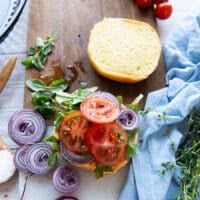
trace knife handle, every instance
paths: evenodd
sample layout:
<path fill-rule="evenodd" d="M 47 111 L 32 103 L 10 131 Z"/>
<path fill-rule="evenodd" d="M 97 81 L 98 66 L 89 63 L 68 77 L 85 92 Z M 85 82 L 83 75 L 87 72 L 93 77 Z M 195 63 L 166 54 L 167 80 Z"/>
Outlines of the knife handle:
<path fill-rule="evenodd" d="M 10 58 L 6 65 L 5 65 L 0 73 L 0 91 L 1 93 L 6 84 L 11 74 L 16 63 L 17 58 L 18 57 L 14 56 Z"/>

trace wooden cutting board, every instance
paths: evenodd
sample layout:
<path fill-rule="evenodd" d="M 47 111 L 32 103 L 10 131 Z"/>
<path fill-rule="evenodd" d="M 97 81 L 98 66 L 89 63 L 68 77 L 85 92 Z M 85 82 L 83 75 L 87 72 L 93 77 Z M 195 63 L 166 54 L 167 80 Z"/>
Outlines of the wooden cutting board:
<path fill-rule="evenodd" d="M 74 82 L 72 82 L 69 91 L 72 91 L 78 88 L 81 82 L 87 82 L 89 87 L 94 86 L 98 86 L 100 90 L 112 92 L 115 95 L 122 95 L 126 104 L 131 101 L 139 94 L 142 93 L 146 97 L 147 93 L 165 86 L 165 75 L 164 66 L 161 58 L 157 69 L 148 79 L 136 84 L 128 84 L 118 83 L 104 78 L 100 76 L 94 71 L 89 62 L 86 52 L 90 31 L 93 28 L 94 24 L 106 17 L 111 17 L 130 18 L 147 22 L 157 30 L 156 23 L 152 8 L 146 9 L 139 9 L 132 0 L 30 0 L 30 6 L 28 36 L 28 41 L 27 43 L 28 47 L 32 46 L 36 37 L 40 37 L 44 38 L 56 34 L 57 38 L 55 49 L 49 58 L 44 70 L 41 72 L 31 69 L 26 69 L 26 80 L 48 76 L 54 76 L 55 72 L 55 65 L 60 65 L 64 70 L 65 75 L 69 73 L 68 65 L 72 65 L 75 63 L 81 63 L 81 66 L 77 64 L 75 69 L 77 76 Z M 31 108 L 31 92 L 25 87 L 24 108 Z M 145 101 L 145 97 L 140 105 L 143 106 Z"/>

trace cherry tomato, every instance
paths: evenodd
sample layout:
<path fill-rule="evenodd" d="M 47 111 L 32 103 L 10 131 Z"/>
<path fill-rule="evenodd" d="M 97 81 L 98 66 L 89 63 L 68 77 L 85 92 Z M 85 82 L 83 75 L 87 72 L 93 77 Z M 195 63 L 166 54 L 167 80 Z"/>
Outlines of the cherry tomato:
<path fill-rule="evenodd" d="M 153 0 L 154 5 L 155 4 L 159 4 L 164 2 L 168 2 L 168 0 Z"/>
<path fill-rule="evenodd" d="M 92 96 L 83 100 L 81 104 L 80 109 L 84 117 L 89 120 L 95 123 L 108 123 L 114 121 L 119 116 L 120 112 L 119 104 L 118 106 L 116 103 L 109 99 L 101 97 L 96 96 Z"/>
<path fill-rule="evenodd" d="M 153 0 L 135 0 L 136 4 L 140 7 L 143 8 L 150 7 L 148 6 L 152 5 Z"/>
<path fill-rule="evenodd" d="M 85 137 L 85 142 L 87 146 L 89 151 L 92 155 L 96 161 L 96 162 L 105 166 L 113 166 L 117 164 L 126 159 L 126 153 L 128 142 L 128 136 L 125 130 L 115 121 L 110 123 L 104 124 L 94 124 L 90 127 L 88 129 L 86 132 Z"/>
<path fill-rule="evenodd" d="M 173 9 L 172 5 L 170 3 L 166 2 L 162 3 L 161 3 L 156 6 L 155 11 L 155 16 L 160 19 L 166 19 L 170 17 L 172 13 Z"/>
<path fill-rule="evenodd" d="M 72 152 L 79 154 L 82 154 L 88 152 L 88 150 L 85 144 L 84 140 L 84 136 L 88 128 L 91 124 L 88 120 L 83 117 L 80 111 L 75 111 L 66 115 L 62 120 L 58 128 L 58 133 L 60 138 L 66 149 L 67 149 Z"/>

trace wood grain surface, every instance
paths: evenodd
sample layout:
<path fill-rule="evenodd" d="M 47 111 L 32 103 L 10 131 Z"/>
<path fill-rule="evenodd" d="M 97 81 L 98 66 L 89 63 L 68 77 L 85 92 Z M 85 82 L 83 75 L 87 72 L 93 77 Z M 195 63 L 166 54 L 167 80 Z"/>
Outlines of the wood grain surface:
<path fill-rule="evenodd" d="M 69 91 L 72 91 L 77 88 L 81 82 L 87 82 L 89 86 L 98 86 L 100 90 L 112 92 L 115 95 L 122 95 L 126 104 L 131 101 L 141 92 L 146 97 L 147 93 L 165 86 L 165 82 L 164 78 L 165 74 L 162 59 L 162 55 L 161 57 L 158 68 L 148 79 L 136 84 L 125 84 L 112 81 L 100 76 L 94 71 L 89 62 L 86 51 L 87 48 L 90 31 L 93 28 L 94 24 L 106 17 L 117 17 L 134 19 L 147 22 L 157 30 L 156 22 L 154 17 L 152 8 L 140 10 L 131 0 L 84 0 L 37 0 L 30 0 L 30 6 L 28 35 L 28 39 L 27 43 L 28 47 L 32 46 L 36 37 L 40 37 L 44 38 L 56 34 L 57 38 L 55 49 L 49 58 L 44 70 L 41 72 L 31 69 L 26 69 L 26 80 L 54 74 L 54 70 L 52 66 L 57 62 L 64 70 L 65 77 L 68 72 L 67 66 L 72 65 L 76 62 L 83 64 L 81 68 L 76 66 L 77 68 L 78 75 L 75 81 L 70 86 Z M 31 108 L 31 95 L 27 88 L 25 88 L 24 107 L 27 108 Z M 145 97 L 142 103 L 141 101 L 141 106 L 143 106 L 145 101 Z"/>

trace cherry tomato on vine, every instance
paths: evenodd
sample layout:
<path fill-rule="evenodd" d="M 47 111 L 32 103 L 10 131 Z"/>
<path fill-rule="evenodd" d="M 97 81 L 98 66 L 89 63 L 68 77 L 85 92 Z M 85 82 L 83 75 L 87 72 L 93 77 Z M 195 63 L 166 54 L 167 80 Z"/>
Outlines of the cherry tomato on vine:
<path fill-rule="evenodd" d="M 155 4 L 159 4 L 164 2 L 168 2 L 168 0 L 153 0 L 154 5 Z"/>
<path fill-rule="evenodd" d="M 160 19 L 166 19 L 170 17 L 172 13 L 173 9 L 172 5 L 170 3 L 166 2 L 162 3 L 161 3 L 156 6 L 155 11 L 155 16 Z"/>
<path fill-rule="evenodd" d="M 136 3 L 139 7 L 144 8 L 151 6 L 153 2 L 153 0 L 135 0 Z"/>
<path fill-rule="evenodd" d="M 89 151 L 93 156 L 97 163 L 101 164 L 105 166 L 113 166 L 117 164 L 126 159 L 126 153 L 128 142 L 128 135 L 126 131 L 116 122 L 110 122 L 112 123 L 100 124 L 95 124 L 95 123 L 86 131 L 85 138 L 85 142 L 87 146 Z"/>

